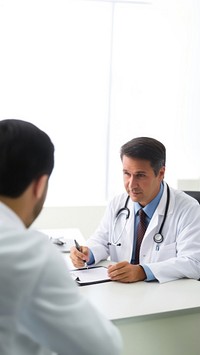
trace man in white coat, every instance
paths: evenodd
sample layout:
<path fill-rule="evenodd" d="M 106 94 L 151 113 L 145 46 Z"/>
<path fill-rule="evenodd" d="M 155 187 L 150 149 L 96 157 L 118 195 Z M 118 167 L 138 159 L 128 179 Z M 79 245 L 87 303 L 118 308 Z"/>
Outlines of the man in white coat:
<path fill-rule="evenodd" d="M 54 161 L 54 147 L 49 137 L 42 131 L 30 123 L 19 120 L 1 120 L 0 125 L 0 289 L 0 355 L 47 355 L 51 354 L 70 355 L 120 355 L 122 346 L 121 337 L 116 327 L 92 306 L 79 292 L 78 287 L 70 276 L 63 259 L 52 243 L 41 233 L 29 228 L 41 210 L 46 196 L 49 177 L 53 169 Z"/>
<path fill-rule="evenodd" d="M 182 278 L 200 279 L 200 205 L 196 200 L 183 192 L 169 187 L 164 181 L 166 153 L 164 145 L 155 139 L 147 137 L 137 137 L 128 142 L 121 147 L 121 159 L 123 167 L 124 185 L 127 192 L 115 197 L 109 204 L 102 221 L 94 234 L 88 240 L 86 246 L 82 246 L 80 252 L 73 247 L 70 254 L 73 264 L 78 267 L 83 266 L 85 260 L 89 264 L 96 263 L 109 257 L 115 264 L 109 265 L 108 272 L 112 280 L 123 282 L 149 281 L 156 280 L 162 283 Z M 140 246 L 137 247 L 139 218 L 139 210 L 145 211 L 145 225 L 146 230 Z M 137 258 L 137 249 L 139 253 Z"/>

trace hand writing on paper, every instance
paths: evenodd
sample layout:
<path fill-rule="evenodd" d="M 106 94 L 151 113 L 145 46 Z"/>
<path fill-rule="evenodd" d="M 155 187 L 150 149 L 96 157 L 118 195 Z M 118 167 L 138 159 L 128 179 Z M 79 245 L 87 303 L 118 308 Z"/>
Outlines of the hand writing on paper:
<path fill-rule="evenodd" d="M 129 283 L 134 282 L 141 281 L 145 280 L 146 276 L 146 275 L 143 268 L 139 265 L 135 265 L 131 264 L 126 261 L 122 262 L 118 262 L 117 264 L 113 265 L 109 265 L 108 270 L 108 274 L 112 281 L 119 281 L 125 283 Z"/>
<path fill-rule="evenodd" d="M 70 253 L 70 257 L 74 266 L 77 268 L 81 268 L 84 267 L 86 262 L 89 261 L 89 251 L 88 247 L 82 246 L 80 246 L 80 250 L 78 250 L 75 246 L 71 248 Z"/>

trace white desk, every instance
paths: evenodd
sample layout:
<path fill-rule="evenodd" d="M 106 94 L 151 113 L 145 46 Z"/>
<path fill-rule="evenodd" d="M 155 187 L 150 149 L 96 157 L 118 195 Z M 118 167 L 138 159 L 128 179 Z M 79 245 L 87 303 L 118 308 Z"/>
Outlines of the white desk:
<path fill-rule="evenodd" d="M 151 283 L 141 282 L 130 284 L 125 284 L 113 282 L 80 287 L 80 292 L 84 295 L 111 320 L 115 323 L 120 330 L 124 341 L 124 355 L 200 355 L 200 282 L 193 280 L 180 280 L 163 284 L 155 282 Z"/>
<path fill-rule="evenodd" d="M 79 229 L 77 228 L 63 228 L 57 229 L 59 228 L 53 229 L 54 228 L 50 229 L 40 229 L 38 230 L 44 233 L 50 237 L 55 238 L 61 238 L 63 237 L 67 239 L 77 239 L 78 242 L 84 243 L 85 241 L 85 240 L 82 235 Z"/>
<path fill-rule="evenodd" d="M 160 284 L 156 282 L 140 282 L 129 284 L 124 284 L 116 282 L 110 282 L 87 286 L 80 286 L 79 290 L 86 297 L 109 319 L 113 321 L 121 332 L 124 343 L 124 348 L 123 355 L 200 355 L 200 281 L 183 279 L 177 281 Z M 69 254 L 63 254 L 67 264 L 73 267 L 69 260 Z M 108 265 L 110 262 L 106 261 L 99 264 Z M 80 245 L 85 240 L 80 237 Z"/>

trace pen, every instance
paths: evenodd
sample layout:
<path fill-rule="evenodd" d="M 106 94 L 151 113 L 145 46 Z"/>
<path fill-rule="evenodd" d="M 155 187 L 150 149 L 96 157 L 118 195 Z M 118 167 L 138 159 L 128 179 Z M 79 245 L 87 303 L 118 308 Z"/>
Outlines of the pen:
<path fill-rule="evenodd" d="M 76 240 L 75 238 L 74 240 L 76 249 L 81 252 L 82 252 L 81 246 L 79 244 Z M 85 266 L 88 270 L 88 266 L 86 261 L 84 260 L 85 264 Z"/>

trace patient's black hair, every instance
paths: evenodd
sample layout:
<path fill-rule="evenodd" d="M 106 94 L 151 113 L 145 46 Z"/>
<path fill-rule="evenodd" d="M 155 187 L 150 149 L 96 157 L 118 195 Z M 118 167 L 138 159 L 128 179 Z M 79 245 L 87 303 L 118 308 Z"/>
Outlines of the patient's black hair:
<path fill-rule="evenodd" d="M 45 174 L 50 175 L 54 166 L 54 146 L 48 135 L 33 124 L 22 120 L 14 119 L 0 120 L 0 195 L 14 198 L 19 196 L 24 192 L 31 182 Z"/>

